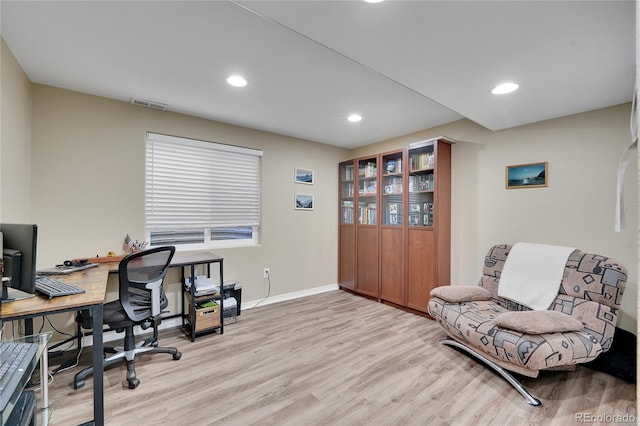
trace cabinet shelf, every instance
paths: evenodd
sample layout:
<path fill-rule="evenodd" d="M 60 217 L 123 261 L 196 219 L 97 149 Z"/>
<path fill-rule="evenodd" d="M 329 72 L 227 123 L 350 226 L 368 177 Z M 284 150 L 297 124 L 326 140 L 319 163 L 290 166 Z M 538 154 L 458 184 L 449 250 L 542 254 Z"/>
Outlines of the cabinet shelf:
<path fill-rule="evenodd" d="M 410 170 L 409 173 L 410 174 L 418 174 L 422 173 L 433 172 L 434 170 L 434 168 L 423 168 L 421 169 Z"/>

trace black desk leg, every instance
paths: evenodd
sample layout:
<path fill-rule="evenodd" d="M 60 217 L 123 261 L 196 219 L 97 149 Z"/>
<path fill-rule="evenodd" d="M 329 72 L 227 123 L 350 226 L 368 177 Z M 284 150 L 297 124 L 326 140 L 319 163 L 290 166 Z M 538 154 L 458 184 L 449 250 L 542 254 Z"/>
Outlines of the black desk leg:
<path fill-rule="evenodd" d="M 191 342 L 195 342 L 195 333 L 196 335 L 195 327 L 195 323 L 196 319 L 195 314 L 196 311 L 195 306 L 195 265 L 191 263 L 190 268 L 191 280 L 190 293 L 191 297 L 190 318 L 190 328 L 191 332 L 190 338 Z"/>
<path fill-rule="evenodd" d="M 93 328 L 93 379 L 94 419 L 95 426 L 104 426 L 104 382 L 103 378 L 104 366 L 103 360 L 104 356 L 103 351 L 103 332 L 102 328 L 103 320 L 103 305 L 99 304 L 91 307 L 92 323 L 99 325 Z"/>
<path fill-rule="evenodd" d="M 34 334 L 33 329 L 33 318 L 26 318 L 24 319 L 25 329 L 25 336 L 30 336 Z"/>
<path fill-rule="evenodd" d="M 223 302 L 224 296 L 224 291 L 223 268 L 223 260 L 221 259 L 219 263 L 220 284 L 220 312 L 221 310 L 220 317 L 220 334 L 224 334 L 224 300 Z"/>

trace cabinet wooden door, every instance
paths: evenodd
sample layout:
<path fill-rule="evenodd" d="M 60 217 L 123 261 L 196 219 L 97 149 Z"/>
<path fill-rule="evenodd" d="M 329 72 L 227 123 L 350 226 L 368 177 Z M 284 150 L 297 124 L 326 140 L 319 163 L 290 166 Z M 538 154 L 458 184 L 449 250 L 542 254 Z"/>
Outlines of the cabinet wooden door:
<path fill-rule="evenodd" d="M 340 226 L 339 244 L 339 271 L 338 284 L 343 287 L 351 290 L 355 290 L 355 241 L 354 226 Z"/>
<path fill-rule="evenodd" d="M 407 307 L 423 312 L 427 312 L 427 306 L 430 291 L 437 286 L 437 265 L 435 232 L 431 229 L 425 228 L 420 229 L 409 229 L 408 233 L 407 286 Z"/>
<path fill-rule="evenodd" d="M 356 291 L 374 297 L 378 297 L 378 288 L 379 284 L 378 279 L 378 270 L 379 266 L 378 259 L 378 227 L 359 227 L 357 233 L 357 251 L 356 266 L 357 270 L 356 277 Z"/>
<path fill-rule="evenodd" d="M 403 306 L 405 302 L 404 258 L 404 240 L 403 236 L 404 230 L 401 228 L 392 228 L 382 227 L 381 232 L 380 241 L 381 245 L 380 256 L 380 298 L 387 301 Z"/>

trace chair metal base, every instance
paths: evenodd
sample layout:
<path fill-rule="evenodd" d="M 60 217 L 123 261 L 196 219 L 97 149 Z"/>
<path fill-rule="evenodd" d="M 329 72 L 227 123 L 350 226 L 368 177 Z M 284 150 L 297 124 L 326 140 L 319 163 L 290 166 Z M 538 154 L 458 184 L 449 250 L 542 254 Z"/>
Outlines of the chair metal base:
<path fill-rule="evenodd" d="M 153 338 L 149 338 L 137 343 L 135 341 L 135 337 L 133 333 L 133 326 L 125 328 L 124 347 L 114 348 L 104 348 L 105 352 L 113 353 L 114 355 L 105 358 L 103 362 L 104 369 L 122 361 L 126 362 L 127 368 L 127 381 L 130 389 L 135 389 L 140 382 L 136 375 L 134 361 L 136 354 L 149 353 L 164 353 L 171 354 L 174 360 L 180 360 L 182 353 L 173 347 L 157 347 L 157 328 L 154 332 Z M 85 385 L 85 378 L 93 374 L 93 366 L 83 369 L 74 376 L 73 386 L 75 390 Z"/>
<path fill-rule="evenodd" d="M 533 406 L 541 406 L 542 404 L 540 400 L 535 397 L 525 388 L 522 385 L 518 380 L 505 369 L 481 354 L 453 339 L 446 338 L 439 341 L 440 344 L 453 347 L 460 349 L 469 355 L 480 361 L 497 373 L 507 381 L 523 396 L 527 403 Z"/>

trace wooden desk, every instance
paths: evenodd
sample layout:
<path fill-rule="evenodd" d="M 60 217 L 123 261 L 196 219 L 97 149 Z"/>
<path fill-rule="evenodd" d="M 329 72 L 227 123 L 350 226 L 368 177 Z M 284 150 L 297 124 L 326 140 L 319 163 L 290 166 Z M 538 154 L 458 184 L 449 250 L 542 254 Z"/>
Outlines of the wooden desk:
<path fill-rule="evenodd" d="M 38 293 L 31 298 L 3 303 L 0 312 L 0 319 L 7 321 L 32 318 L 50 314 L 90 309 L 93 324 L 103 324 L 103 304 L 105 300 L 109 268 L 106 264 L 100 266 L 64 275 L 55 275 L 55 279 L 75 285 L 84 289 L 85 293 L 74 295 L 57 297 L 50 299 Z M 94 418 L 92 423 L 99 426 L 104 426 L 103 361 L 103 333 L 101 327 L 97 327 L 93 334 L 93 364 L 94 368 L 93 379 Z"/>

